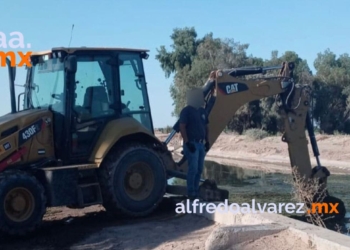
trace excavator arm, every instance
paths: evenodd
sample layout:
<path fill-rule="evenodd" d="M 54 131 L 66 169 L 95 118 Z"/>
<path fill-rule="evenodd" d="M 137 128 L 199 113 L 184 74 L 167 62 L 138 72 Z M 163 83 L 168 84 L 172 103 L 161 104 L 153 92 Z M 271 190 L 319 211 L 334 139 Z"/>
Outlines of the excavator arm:
<path fill-rule="evenodd" d="M 205 108 L 209 115 L 209 142 L 212 146 L 240 107 L 249 102 L 273 96 L 279 97 L 281 104 L 279 105 L 281 114 L 284 119 L 284 132 L 282 136 L 282 142 L 287 142 L 291 166 L 293 168 L 297 168 L 292 173 L 297 173 L 307 181 L 311 178 L 317 177 L 323 185 L 321 185 L 326 191 L 327 178 L 330 174 L 327 168 L 323 167 L 320 162 L 318 149 L 310 114 L 311 89 L 309 85 L 295 84 L 293 76 L 294 63 L 284 62 L 281 66 L 271 67 L 256 67 L 242 68 L 218 70 L 211 73 L 209 78 L 203 89 L 203 93 L 206 101 Z M 187 164 L 186 157 L 184 156 L 177 164 L 179 170 L 168 173 L 175 177 L 184 178 L 187 172 Z M 208 180 L 202 185 L 211 186 L 213 190 L 211 200 L 218 199 L 227 198 L 228 194 L 223 195 L 222 189 L 215 192 L 216 184 Z M 306 130 L 308 131 L 308 136 L 312 146 L 313 153 L 316 158 L 317 166 L 313 168 L 311 162 L 308 147 L 308 140 Z M 340 202 L 338 217 L 344 217 L 346 213 L 344 203 L 335 197 L 327 200 Z M 173 130 L 165 141 L 165 145 L 169 143 L 175 134 L 179 132 L 179 121 L 173 126 Z M 259 75 L 263 75 L 272 70 L 279 70 L 278 75 L 271 77 L 253 77 Z"/>

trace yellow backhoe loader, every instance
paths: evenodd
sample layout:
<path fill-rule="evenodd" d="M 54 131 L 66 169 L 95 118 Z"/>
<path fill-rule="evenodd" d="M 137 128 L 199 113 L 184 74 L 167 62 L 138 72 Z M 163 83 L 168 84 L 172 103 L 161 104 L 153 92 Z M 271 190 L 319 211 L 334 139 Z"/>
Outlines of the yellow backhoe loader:
<path fill-rule="evenodd" d="M 24 91 L 16 98 L 14 90 L 16 71 L 7 57 L 7 63 L 9 71 L 11 102 L 11 113 L 0 117 L 0 231 L 14 235 L 23 235 L 34 230 L 40 225 L 47 207 L 66 206 L 73 208 L 81 208 L 101 203 L 110 212 L 121 212 L 134 216 L 144 216 L 150 214 L 162 200 L 166 192 L 176 194 L 183 194 L 183 189 L 167 184 L 167 180 L 174 177 L 186 178 L 187 167 L 185 158 L 176 163 L 166 145 L 178 131 L 178 123 L 174 125 L 174 130 L 165 142 L 161 142 L 154 134 L 151 112 L 148 97 L 143 61 L 148 58 L 148 50 L 117 48 L 66 48 L 62 47 L 31 54 L 32 67 L 28 68 Z M 288 144 L 292 166 L 297 166 L 300 172 L 310 177 L 323 172 L 322 179 L 328 172 L 320 164 L 312 170 L 305 133 L 305 124 L 309 131 L 316 158 L 318 155 L 317 147 L 308 115 L 309 97 L 305 87 L 295 85 L 290 74 L 294 64 L 284 64 L 280 69 L 280 75 L 273 79 L 240 80 L 239 76 L 262 73 L 269 69 L 255 68 L 218 70 L 202 89 L 206 99 L 206 108 L 210 114 L 211 145 L 215 141 L 239 107 L 248 102 L 273 95 L 280 95 L 283 101 L 283 107 L 286 113 L 286 131 L 282 139 Z M 228 191 L 217 188 L 214 181 L 205 180 L 201 187 L 202 199 L 221 201 L 228 198 Z M 339 216 L 344 216 L 344 208 Z"/>

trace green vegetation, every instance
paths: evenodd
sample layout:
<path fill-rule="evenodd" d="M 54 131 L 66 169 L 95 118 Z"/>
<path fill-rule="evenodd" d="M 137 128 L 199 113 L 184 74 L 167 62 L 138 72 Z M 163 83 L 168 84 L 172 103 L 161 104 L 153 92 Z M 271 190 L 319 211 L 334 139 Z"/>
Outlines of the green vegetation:
<path fill-rule="evenodd" d="M 165 133 L 166 134 L 171 132 L 172 131 L 172 127 L 170 126 L 166 126 L 168 127 L 162 128 L 157 129 L 160 131 L 158 132 Z"/>
<path fill-rule="evenodd" d="M 186 90 L 191 87 L 204 85 L 211 71 L 219 69 L 249 66 L 274 66 L 279 65 L 284 61 L 292 61 L 296 63 L 295 76 L 296 83 L 303 83 L 310 84 L 313 89 L 313 117 L 320 133 L 333 134 L 350 134 L 350 58 L 347 53 L 337 56 L 328 49 L 318 54 L 314 62 L 315 73 L 311 72 L 308 63 L 295 52 L 287 50 L 283 55 L 279 55 L 278 51 L 272 51 L 269 60 L 246 54 L 250 44 L 242 44 L 232 39 L 215 38 L 211 32 L 199 39 L 195 28 L 174 28 L 171 38 L 173 42 L 169 51 L 164 45 L 159 48 L 156 58 L 160 63 L 166 77 L 174 76 L 174 80 L 170 90 L 174 105 L 173 115 L 178 117 L 180 110 L 184 107 Z M 245 132 L 255 138 L 265 137 L 269 134 L 276 134 L 283 131 L 283 123 L 277 111 L 277 106 L 274 97 L 271 97 L 249 103 L 240 108 L 233 119 L 228 123 L 226 131 L 233 131 L 241 134 Z"/>

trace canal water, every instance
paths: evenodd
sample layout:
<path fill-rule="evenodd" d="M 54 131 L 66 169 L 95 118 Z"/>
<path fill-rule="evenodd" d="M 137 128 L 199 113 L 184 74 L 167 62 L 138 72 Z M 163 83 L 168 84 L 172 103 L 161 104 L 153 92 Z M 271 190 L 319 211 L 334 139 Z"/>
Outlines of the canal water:
<path fill-rule="evenodd" d="M 245 203 L 251 204 L 254 198 L 256 203 L 286 203 L 290 202 L 297 203 L 293 198 L 292 176 L 287 174 L 279 173 L 269 173 L 259 170 L 248 169 L 232 166 L 223 165 L 212 161 L 206 161 L 202 177 L 205 179 L 214 179 L 220 188 L 228 190 L 230 194 L 229 199 L 229 203 L 236 203 L 240 204 Z M 331 175 L 328 179 L 328 188 L 330 195 L 337 197 L 344 201 L 346 208 L 348 212 L 346 221 L 344 222 L 350 229 L 350 176 L 346 175 Z M 184 185 L 186 184 L 185 180 L 181 180 L 175 178 L 173 184 Z"/>

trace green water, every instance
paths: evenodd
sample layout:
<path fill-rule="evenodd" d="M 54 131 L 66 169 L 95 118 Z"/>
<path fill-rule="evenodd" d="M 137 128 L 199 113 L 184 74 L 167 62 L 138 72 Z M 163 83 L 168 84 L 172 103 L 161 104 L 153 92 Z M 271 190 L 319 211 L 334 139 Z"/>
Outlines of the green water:
<path fill-rule="evenodd" d="M 228 166 L 209 161 L 205 163 L 205 169 L 203 173 L 203 178 L 205 179 L 210 178 L 215 180 L 219 186 L 228 190 L 229 190 L 230 194 L 229 200 L 236 203 L 249 202 L 254 198 L 258 202 L 292 202 L 293 193 L 292 176 L 287 174 L 277 173 L 266 173 L 262 171 L 241 168 L 232 166 Z M 328 188 L 330 195 L 335 196 L 343 200 L 348 211 L 350 211 L 350 176 L 344 175 L 331 175 L 328 179 Z"/>

